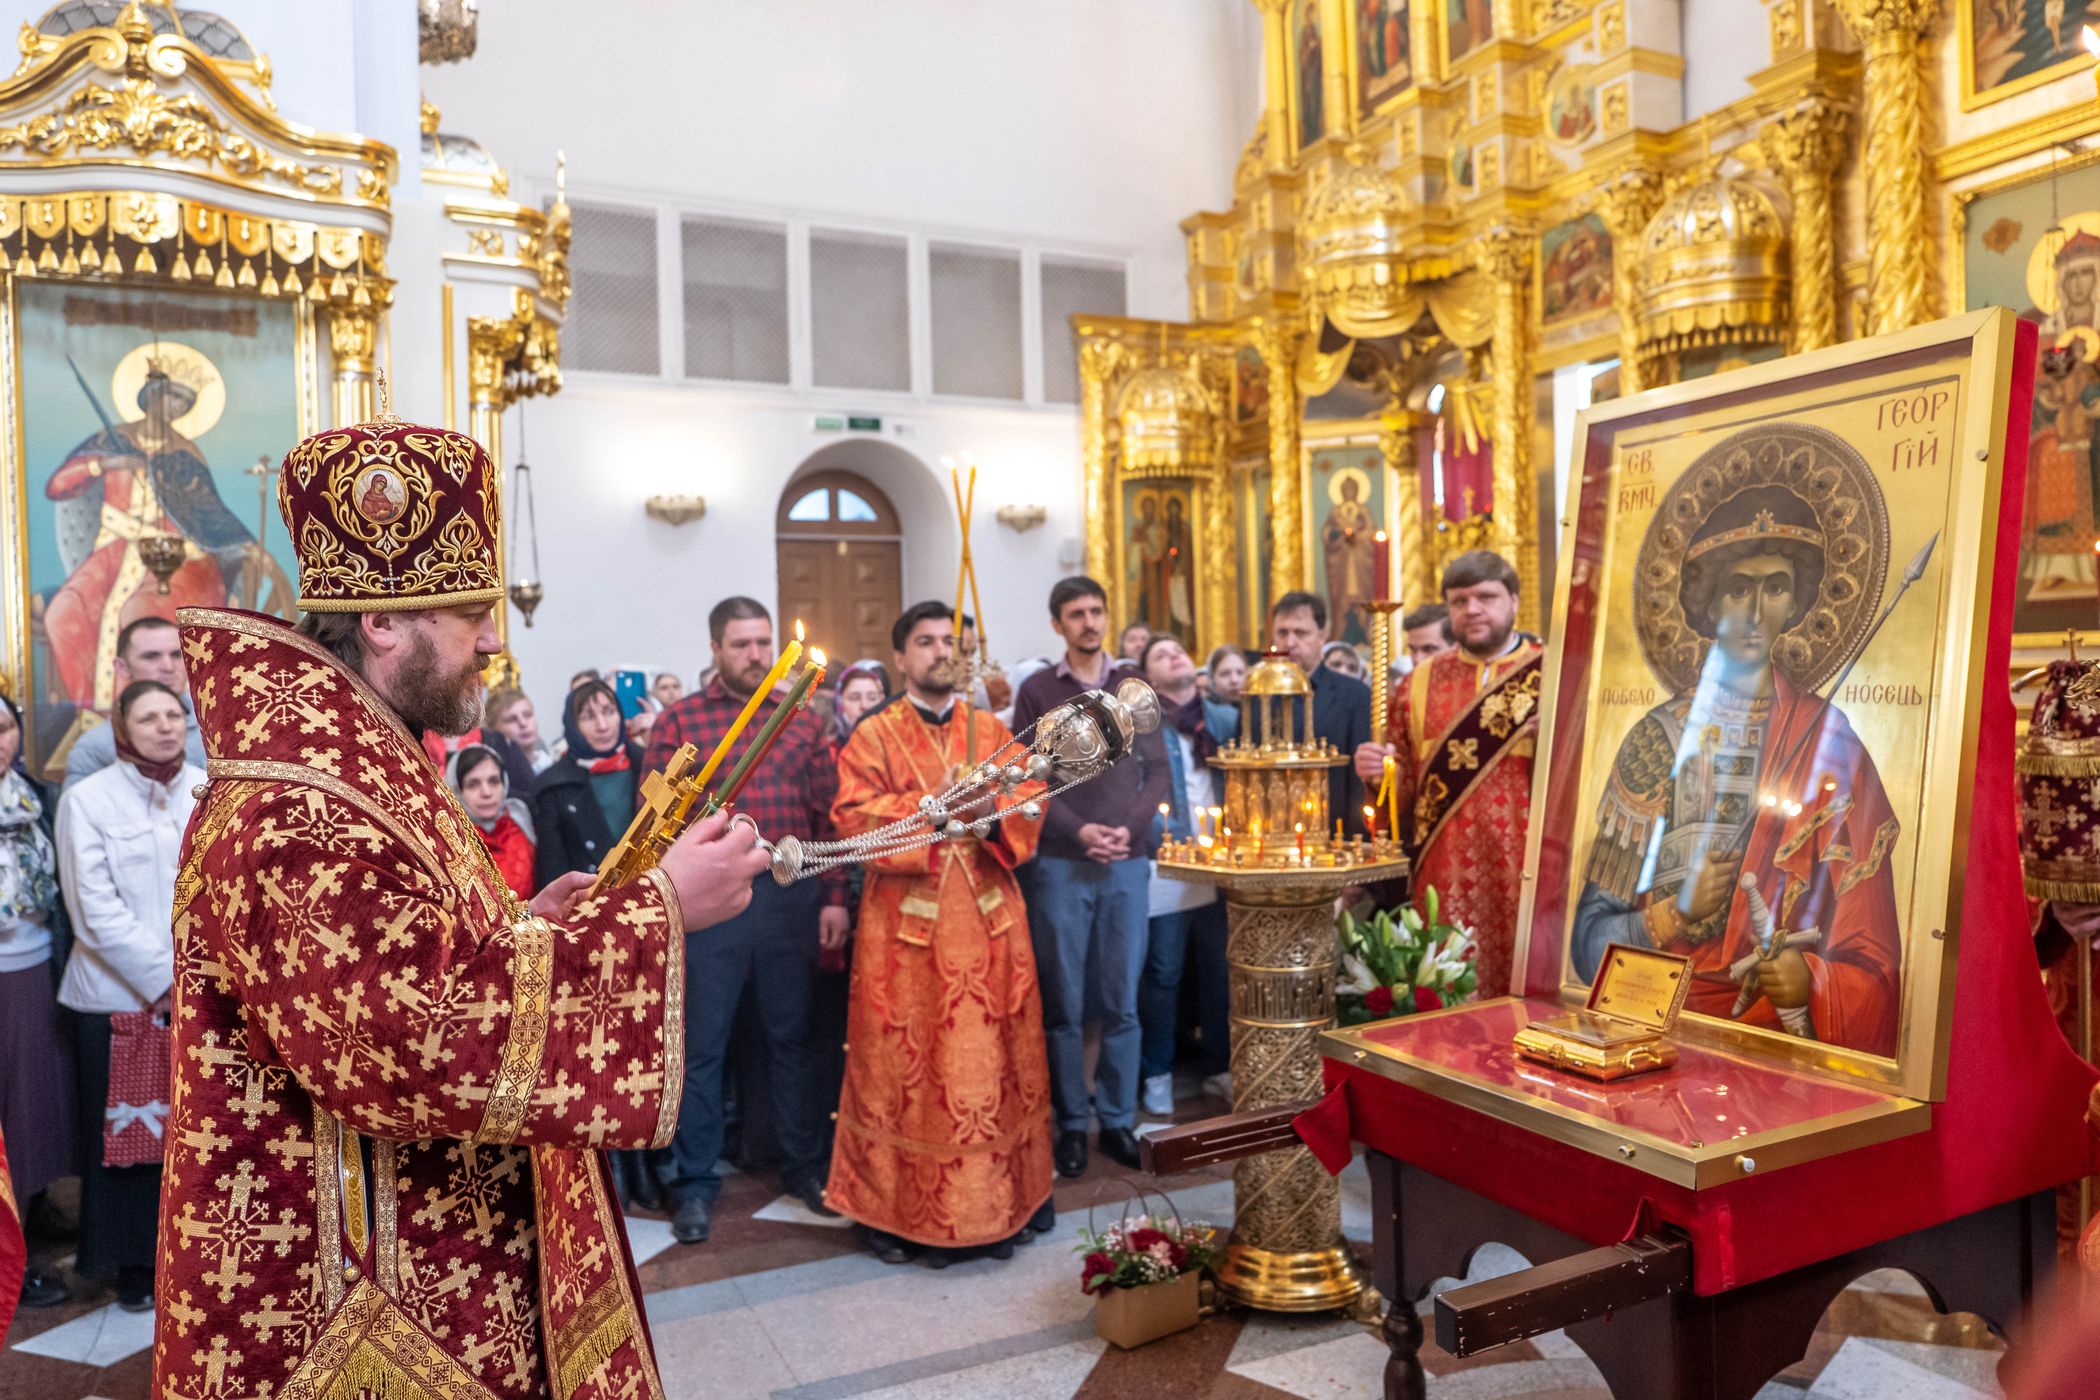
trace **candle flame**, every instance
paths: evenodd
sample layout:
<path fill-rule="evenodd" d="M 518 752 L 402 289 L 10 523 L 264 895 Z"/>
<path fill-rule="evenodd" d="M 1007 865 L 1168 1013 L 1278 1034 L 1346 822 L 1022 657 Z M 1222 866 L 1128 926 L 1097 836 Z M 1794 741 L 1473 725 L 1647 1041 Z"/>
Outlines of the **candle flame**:
<path fill-rule="evenodd" d="M 2083 46 L 2088 53 L 2100 58 L 2100 36 L 2090 24 L 2081 27 L 2080 41 Z"/>
<path fill-rule="evenodd" d="M 1388 534 L 1384 530 L 1374 531 L 1374 541 L 1381 545 L 1387 543 L 1388 539 Z"/>
<path fill-rule="evenodd" d="M 810 652 L 812 663 L 817 670 L 823 670 L 827 664 L 826 654 L 821 647 L 813 647 Z"/>
<path fill-rule="evenodd" d="M 801 619 L 797 618 L 794 625 L 795 638 L 798 643 L 805 639 L 805 632 L 804 625 Z"/>

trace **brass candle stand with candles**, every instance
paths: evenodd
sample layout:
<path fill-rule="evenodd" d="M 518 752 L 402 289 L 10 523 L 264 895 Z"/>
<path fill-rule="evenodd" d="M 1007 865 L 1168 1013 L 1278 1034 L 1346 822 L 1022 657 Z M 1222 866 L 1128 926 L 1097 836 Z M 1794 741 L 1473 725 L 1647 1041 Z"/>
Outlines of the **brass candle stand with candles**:
<path fill-rule="evenodd" d="M 1170 841 L 1158 856 L 1161 875 L 1217 884 L 1227 900 L 1234 1111 L 1248 1112 L 1321 1097 L 1322 1088 L 1317 1034 L 1335 1025 L 1335 989 L 1339 950 L 1332 905 L 1342 889 L 1403 877 L 1410 867 L 1390 828 L 1347 839 L 1330 805 L 1331 770 L 1354 759 L 1315 737 L 1312 685 L 1296 663 L 1273 652 L 1250 670 L 1242 697 L 1240 734 L 1210 759 L 1225 776 L 1224 805 L 1200 811 L 1190 839 Z M 1218 1281 L 1228 1300 L 1268 1311 L 1303 1312 L 1348 1309 L 1356 1316 L 1376 1316 L 1381 1300 L 1342 1240 L 1338 1184 L 1302 1145 L 1243 1158 L 1235 1165 L 1235 1223 Z M 1381 631 L 1392 622 L 1389 609 L 1375 615 Z"/>

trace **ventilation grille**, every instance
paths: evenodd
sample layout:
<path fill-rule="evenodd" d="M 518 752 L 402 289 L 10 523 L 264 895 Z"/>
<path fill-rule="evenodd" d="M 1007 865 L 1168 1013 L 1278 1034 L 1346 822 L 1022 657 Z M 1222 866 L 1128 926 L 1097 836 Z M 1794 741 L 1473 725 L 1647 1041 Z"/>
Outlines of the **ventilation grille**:
<path fill-rule="evenodd" d="M 810 239 L 812 335 L 815 383 L 821 387 L 905 391 L 910 390 L 909 281 L 906 241 L 900 237 L 832 231 L 812 232 Z"/>
<path fill-rule="evenodd" d="M 694 378 L 785 384 L 790 376 L 786 230 L 783 226 L 712 218 L 686 217 L 681 226 L 685 375 Z"/>
<path fill-rule="evenodd" d="M 661 372 L 659 344 L 659 273 L 657 253 L 657 217 L 655 213 L 573 203 L 572 302 L 561 335 L 565 366 L 579 370 L 656 376 Z"/>
<path fill-rule="evenodd" d="M 1021 261 L 1018 252 L 937 244 L 930 248 L 930 274 L 933 389 L 936 394 L 1016 400 L 1023 398 L 1021 311 Z"/>
<path fill-rule="evenodd" d="M 1126 315 L 1126 275 L 1123 266 L 1047 256 L 1041 259 L 1041 329 L 1045 402 L 1076 404 L 1080 395 L 1076 344 L 1069 318 L 1076 314 L 1119 316 Z"/>

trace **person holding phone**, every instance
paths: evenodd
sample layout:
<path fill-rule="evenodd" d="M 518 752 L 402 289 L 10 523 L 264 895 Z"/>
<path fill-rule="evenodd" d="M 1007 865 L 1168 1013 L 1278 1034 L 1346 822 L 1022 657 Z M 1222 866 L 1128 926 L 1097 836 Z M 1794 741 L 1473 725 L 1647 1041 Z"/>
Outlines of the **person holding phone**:
<path fill-rule="evenodd" d="M 117 762 L 74 783 L 61 800 L 56 826 L 59 876 L 76 939 L 60 986 L 59 1003 L 73 1012 L 80 1146 L 84 1163 L 77 1272 L 85 1278 L 115 1278 L 120 1308 L 136 1312 L 151 1308 L 162 1166 L 159 1162 L 113 1167 L 104 1165 L 105 1110 L 110 1089 L 113 1016 L 149 1010 L 164 1018 L 170 1011 L 174 976 L 172 917 L 180 845 L 205 774 L 184 758 L 189 715 L 172 687 L 151 680 L 133 682 L 120 694 L 112 722 Z"/>

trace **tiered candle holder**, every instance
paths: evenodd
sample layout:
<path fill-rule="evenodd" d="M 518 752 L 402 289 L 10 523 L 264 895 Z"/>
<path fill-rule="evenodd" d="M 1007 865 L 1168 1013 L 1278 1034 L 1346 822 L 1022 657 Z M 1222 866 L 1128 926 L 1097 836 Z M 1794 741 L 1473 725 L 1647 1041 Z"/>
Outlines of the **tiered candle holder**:
<path fill-rule="evenodd" d="M 1168 842 L 1158 857 L 1161 875 L 1219 884 L 1227 901 L 1234 1110 L 1241 1113 L 1320 1097 L 1323 1088 L 1315 1035 L 1334 1026 L 1338 942 L 1331 908 L 1341 889 L 1405 876 L 1409 862 L 1389 834 L 1346 838 L 1330 809 L 1330 774 L 1353 759 L 1314 735 L 1314 699 L 1307 675 L 1286 657 L 1272 654 L 1250 670 L 1242 700 L 1240 734 L 1210 759 L 1225 774 L 1225 805 L 1203 812 L 1192 840 Z M 1244 1157 L 1235 1166 L 1236 1220 L 1218 1282 L 1228 1300 L 1268 1311 L 1308 1312 L 1347 1308 L 1359 1316 L 1374 1316 L 1379 1298 L 1342 1240 L 1338 1184 L 1303 1147 Z"/>

